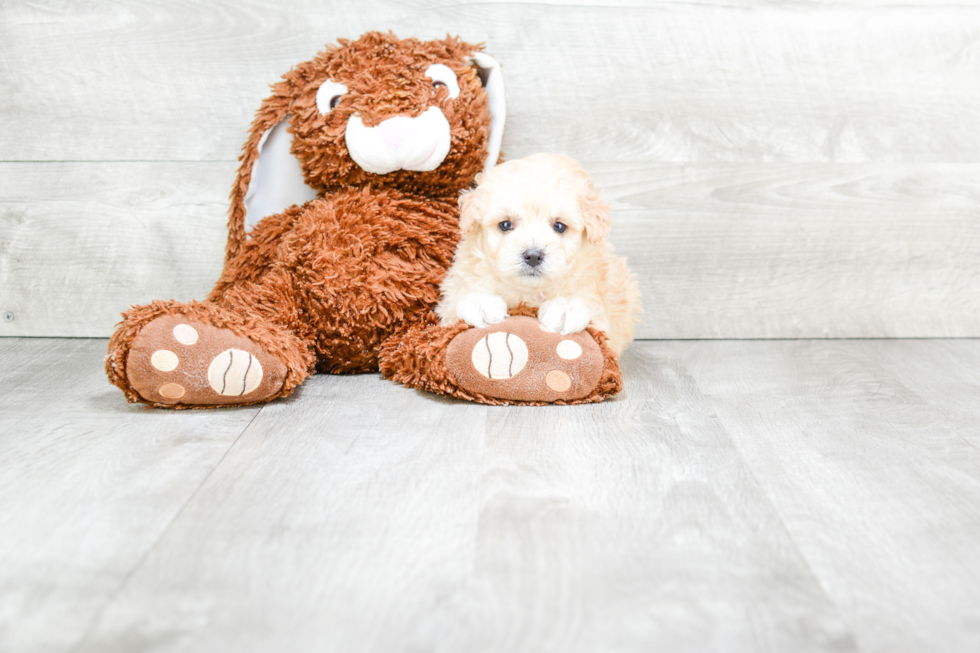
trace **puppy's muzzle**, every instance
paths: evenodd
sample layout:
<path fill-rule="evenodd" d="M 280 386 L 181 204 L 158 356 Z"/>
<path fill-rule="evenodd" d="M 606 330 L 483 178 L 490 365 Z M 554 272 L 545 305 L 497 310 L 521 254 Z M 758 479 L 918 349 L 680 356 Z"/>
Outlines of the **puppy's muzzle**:
<path fill-rule="evenodd" d="M 523 252 L 522 257 L 524 261 L 529 267 L 534 268 L 538 267 L 544 261 L 545 255 L 543 250 L 535 248 L 536 249 L 528 249 Z"/>

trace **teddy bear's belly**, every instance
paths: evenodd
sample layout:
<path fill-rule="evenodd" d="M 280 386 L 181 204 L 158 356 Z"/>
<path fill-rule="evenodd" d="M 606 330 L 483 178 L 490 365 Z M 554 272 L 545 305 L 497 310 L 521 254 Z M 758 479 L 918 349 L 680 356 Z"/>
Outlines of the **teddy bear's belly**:
<path fill-rule="evenodd" d="M 439 266 L 407 265 L 391 256 L 382 261 L 385 267 L 378 267 L 379 256 L 331 257 L 329 267 L 313 267 L 306 276 L 307 281 L 321 275 L 325 282 L 321 285 L 311 281 L 307 284 L 308 294 L 304 302 L 317 347 L 320 371 L 346 372 L 377 370 L 377 353 L 382 342 L 402 325 L 431 310 L 438 301 L 440 282 L 445 270 Z"/>
<path fill-rule="evenodd" d="M 451 261 L 458 237 L 458 214 L 455 206 L 386 193 L 366 194 L 357 190 L 312 203 L 295 229 L 294 283 L 301 296 L 317 345 L 318 369 L 334 372 L 372 371 L 377 369 L 377 354 L 382 342 L 398 328 L 433 308 L 439 297 L 439 285 Z"/>

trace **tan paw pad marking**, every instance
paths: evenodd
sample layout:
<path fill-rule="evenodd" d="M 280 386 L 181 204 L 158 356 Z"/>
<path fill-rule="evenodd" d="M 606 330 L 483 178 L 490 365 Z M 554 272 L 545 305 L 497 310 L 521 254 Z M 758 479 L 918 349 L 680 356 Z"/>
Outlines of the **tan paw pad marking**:
<path fill-rule="evenodd" d="M 217 393 L 226 396 L 243 396 L 253 391 L 260 385 L 263 375 L 262 367 L 257 358 L 248 352 L 238 349 L 228 349 L 217 355 L 212 361 L 208 370 L 208 378 L 210 386 Z"/>
<path fill-rule="evenodd" d="M 168 383 L 159 388 L 159 394 L 167 399 L 175 400 L 183 397 L 185 393 L 185 389 L 177 383 Z"/>
<path fill-rule="evenodd" d="M 557 354 L 562 358 L 568 360 L 574 360 L 580 357 L 583 352 L 582 347 L 576 342 L 572 340 L 563 340 L 557 345 L 556 350 Z"/>
<path fill-rule="evenodd" d="M 184 345 L 188 346 L 196 344 L 200 336 L 195 328 L 187 324 L 178 324 L 173 329 L 173 336 L 175 340 Z"/>
<path fill-rule="evenodd" d="M 551 389 L 557 392 L 566 392 L 571 386 L 571 379 L 567 374 L 561 371 L 556 370 L 549 372 L 546 376 L 546 383 Z"/>
<path fill-rule="evenodd" d="M 151 363 L 155 369 L 166 372 L 176 369 L 179 363 L 179 358 L 174 352 L 167 350 L 156 350 L 151 356 Z"/>
<path fill-rule="evenodd" d="M 516 375 L 524 368 L 528 361 L 528 349 L 523 340 L 516 335 L 501 331 L 486 335 L 477 342 L 472 353 L 472 362 L 475 369 L 483 376 L 490 379 L 507 379 Z"/>

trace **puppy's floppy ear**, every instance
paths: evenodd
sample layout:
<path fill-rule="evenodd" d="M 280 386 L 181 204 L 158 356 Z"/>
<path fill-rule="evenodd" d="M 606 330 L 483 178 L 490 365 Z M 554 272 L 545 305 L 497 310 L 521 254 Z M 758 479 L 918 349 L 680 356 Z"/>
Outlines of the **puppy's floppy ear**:
<path fill-rule="evenodd" d="M 265 217 L 279 212 L 295 204 L 302 204 L 317 197 L 317 192 L 306 184 L 299 161 L 291 154 L 292 136 L 288 131 L 290 107 L 295 90 L 287 81 L 273 85 L 273 95 L 264 101 L 254 120 L 240 158 L 240 164 L 232 194 L 228 226 L 229 232 L 226 248 L 226 262 L 235 256 L 248 237 L 246 231 Z"/>
<path fill-rule="evenodd" d="M 575 170 L 576 178 L 582 186 L 579 202 L 579 207 L 583 218 L 586 235 L 592 244 L 599 244 L 607 237 L 610 229 L 610 209 L 600 198 L 589 177 L 582 168 Z"/>
<path fill-rule="evenodd" d="M 480 223 L 480 218 L 483 212 L 485 203 L 484 198 L 485 191 L 478 188 L 463 191 L 459 197 L 460 215 L 459 225 L 461 234 L 465 234 L 479 227 Z M 481 183 L 484 173 L 479 173 L 476 177 L 476 183 Z"/>

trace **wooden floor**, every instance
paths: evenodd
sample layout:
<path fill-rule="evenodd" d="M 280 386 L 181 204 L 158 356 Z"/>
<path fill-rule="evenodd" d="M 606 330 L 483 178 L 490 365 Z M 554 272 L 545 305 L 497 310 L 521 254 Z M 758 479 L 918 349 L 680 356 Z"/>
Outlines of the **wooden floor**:
<path fill-rule="evenodd" d="M 980 340 L 640 341 L 624 357 L 626 392 L 614 401 L 590 407 L 498 408 L 447 400 L 395 386 L 375 376 L 311 378 L 292 398 L 259 408 L 171 412 L 128 406 L 100 371 L 105 340 L 6 338 L 0 349 L 0 652 L 258 651 L 418 652 L 769 651 L 978 651 L 980 642 Z"/>

